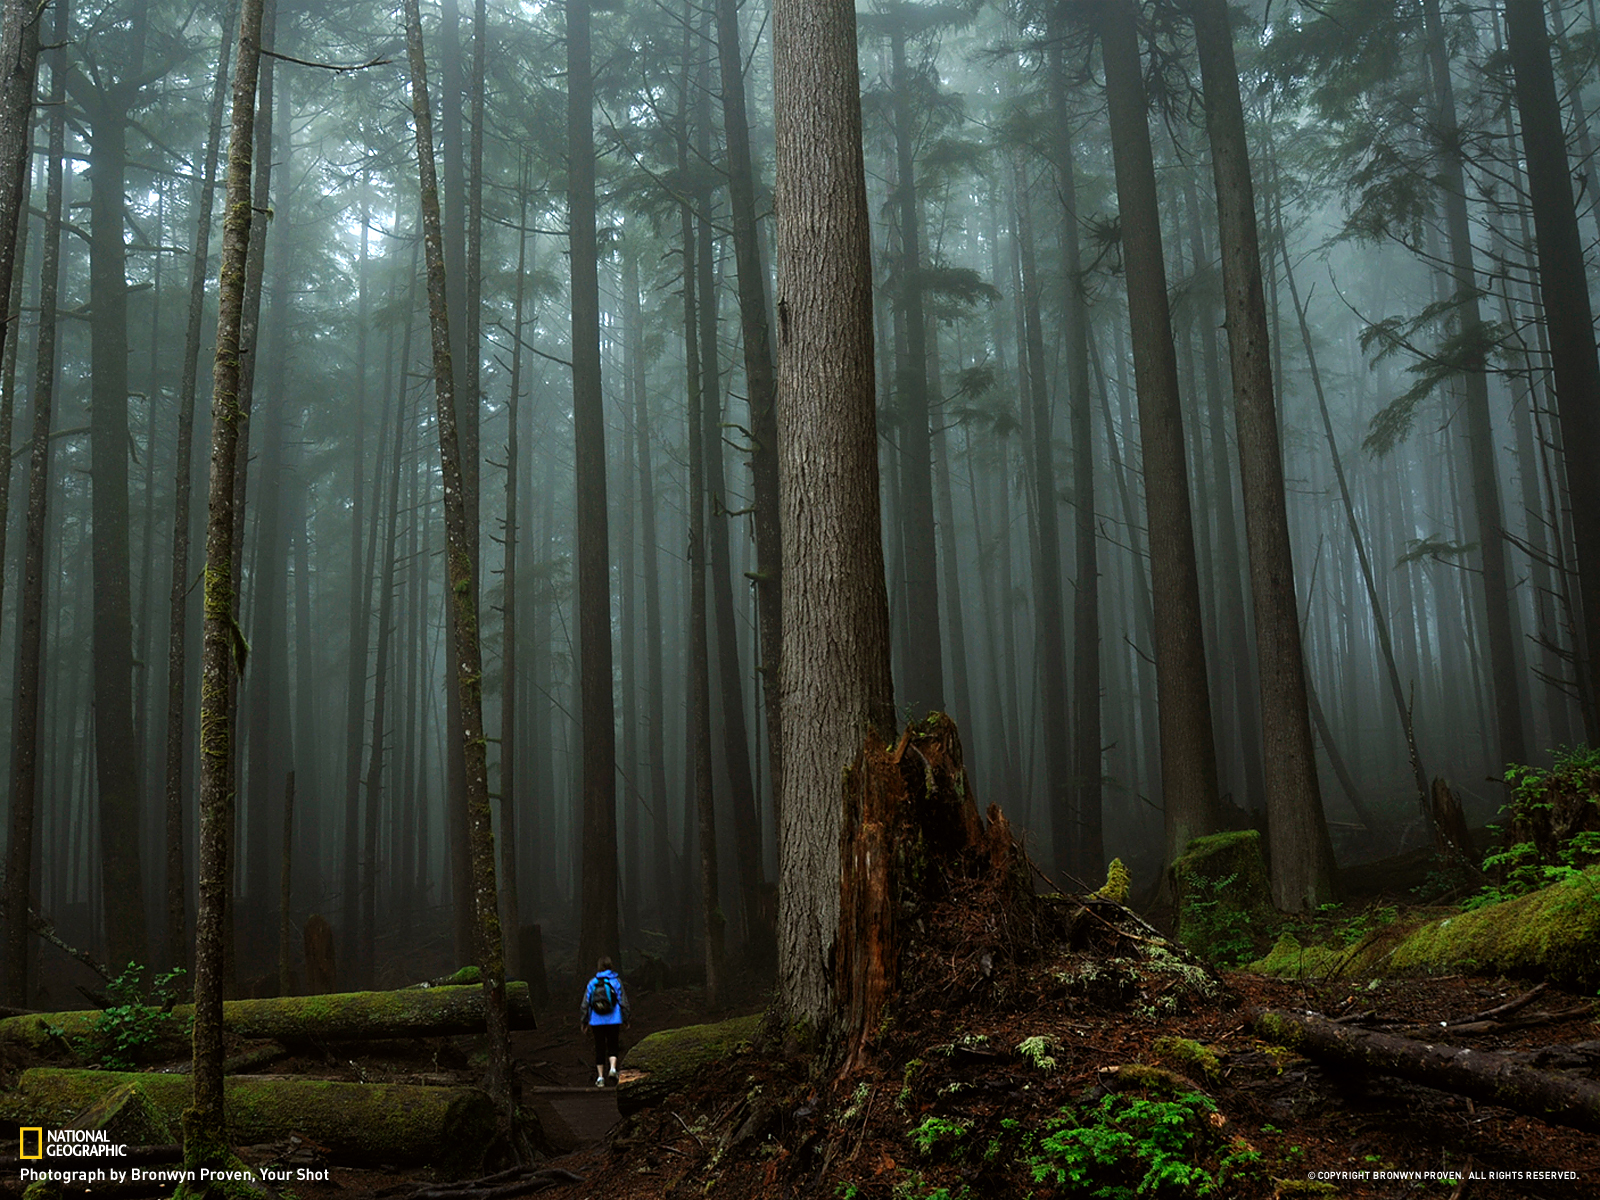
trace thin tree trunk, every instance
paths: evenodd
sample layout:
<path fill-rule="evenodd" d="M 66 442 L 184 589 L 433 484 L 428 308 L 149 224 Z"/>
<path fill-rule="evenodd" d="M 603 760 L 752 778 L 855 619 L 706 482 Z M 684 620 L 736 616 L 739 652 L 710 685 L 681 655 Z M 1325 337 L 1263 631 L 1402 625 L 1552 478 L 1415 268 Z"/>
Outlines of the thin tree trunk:
<path fill-rule="evenodd" d="M 517 561 L 519 500 L 522 341 L 527 241 L 527 215 L 530 182 L 525 161 L 520 165 L 518 255 L 512 326 L 512 358 L 508 393 L 503 582 L 503 671 L 500 756 L 501 778 L 501 854 L 500 871 L 503 924 L 511 931 L 506 958 L 507 977 L 526 978 L 521 956 L 521 921 L 518 858 L 519 799 L 517 774 L 520 743 L 518 692 L 519 686 Z M 479 108 L 474 119 L 482 119 Z"/>
<path fill-rule="evenodd" d="M 482 720 L 482 668 L 472 584 L 473 578 L 456 422 L 443 243 L 420 16 L 419 0 L 404 0 L 412 97 L 412 112 L 417 141 L 434 379 L 444 492 L 447 575 L 455 635 L 455 684 L 460 700 L 471 837 L 472 892 L 474 897 L 479 965 L 483 983 L 489 1057 L 488 1090 L 499 1107 L 519 1161 L 527 1160 L 527 1147 L 519 1133 L 514 1066 L 511 1056 L 488 783 L 486 745 Z"/>
<path fill-rule="evenodd" d="M 233 89 L 213 389 L 212 469 L 209 483 L 201 699 L 199 912 L 196 931 L 193 1055 L 194 1102 L 182 1118 L 187 1169 L 216 1166 L 228 1151 L 224 1137 L 222 1004 L 229 869 L 234 747 L 230 695 L 232 681 L 242 665 L 243 648 L 233 616 L 234 492 L 239 428 L 245 416 L 239 405 L 241 333 L 246 285 L 245 268 L 252 222 L 251 177 L 257 83 L 263 22 L 263 0 L 243 0 Z M 180 1194 L 204 1194 L 211 1189 L 183 1186 Z"/>
<path fill-rule="evenodd" d="M 362 546 L 365 512 L 368 273 L 370 230 L 367 203 L 367 175 L 362 175 L 361 239 L 357 270 L 357 316 L 355 409 L 352 454 L 349 620 L 345 718 L 345 769 L 340 874 L 341 901 L 340 956 L 348 971 L 353 966 L 359 917 L 358 843 L 362 742 L 365 712 L 371 607 L 371 568 L 363 569 Z"/>
<path fill-rule="evenodd" d="M 192 946 L 186 936 L 188 904 L 184 814 L 185 720 L 188 701 L 188 631 L 189 552 L 192 500 L 193 432 L 211 231 L 232 40 L 225 26 L 213 86 L 205 163 L 194 201 L 198 213 L 190 277 L 184 350 L 179 387 L 172 556 L 169 599 L 168 700 L 165 732 L 166 912 L 166 960 L 175 967 L 190 963 Z"/>
<path fill-rule="evenodd" d="M 291 965 L 292 900 L 293 864 L 293 840 L 296 772 L 291 769 L 286 773 L 281 838 L 279 896 L 278 977 L 278 995 L 287 997 L 293 994 Z"/>

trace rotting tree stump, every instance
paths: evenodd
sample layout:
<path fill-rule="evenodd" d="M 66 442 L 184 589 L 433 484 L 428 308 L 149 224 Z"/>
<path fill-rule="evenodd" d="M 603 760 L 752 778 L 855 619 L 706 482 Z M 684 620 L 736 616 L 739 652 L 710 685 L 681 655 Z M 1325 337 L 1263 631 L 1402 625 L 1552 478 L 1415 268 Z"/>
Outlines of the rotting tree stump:
<path fill-rule="evenodd" d="M 842 1076 L 863 1067 L 891 997 L 897 993 L 906 919 L 949 887 L 952 880 L 982 878 L 996 886 L 1001 903 L 1018 904 L 1033 896 L 1023 856 L 999 807 L 990 805 L 986 821 L 979 815 L 954 720 L 941 712 L 908 726 L 895 745 L 887 748 L 869 739 L 844 777 L 844 818 L 841 837 L 841 918 L 834 959 L 838 1022 L 834 1037 Z"/>

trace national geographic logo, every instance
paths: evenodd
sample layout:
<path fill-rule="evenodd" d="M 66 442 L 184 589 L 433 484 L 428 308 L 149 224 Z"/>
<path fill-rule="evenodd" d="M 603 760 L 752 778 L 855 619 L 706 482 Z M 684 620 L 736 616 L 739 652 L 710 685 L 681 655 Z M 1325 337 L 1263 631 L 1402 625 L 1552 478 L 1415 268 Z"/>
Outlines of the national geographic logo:
<path fill-rule="evenodd" d="M 45 1159 L 123 1157 L 127 1155 L 127 1145 L 112 1142 L 105 1130 L 54 1129 L 46 1130 L 42 1127 L 22 1127 L 19 1132 L 19 1159 L 33 1161 Z"/>

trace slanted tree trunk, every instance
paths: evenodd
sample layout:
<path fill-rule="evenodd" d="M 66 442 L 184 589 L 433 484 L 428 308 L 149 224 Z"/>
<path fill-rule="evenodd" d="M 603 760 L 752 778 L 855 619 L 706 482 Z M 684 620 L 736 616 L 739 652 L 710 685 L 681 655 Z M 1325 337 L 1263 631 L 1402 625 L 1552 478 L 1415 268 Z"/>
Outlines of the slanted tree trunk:
<path fill-rule="evenodd" d="M 28 1007 L 29 940 L 25 916 L 37 883 L 32 870 L 35 844 L 39 839 L 37 812 L 46 556 L 45 538 L 51 455 L 50 432 L 53 415 L 62 222 L 65 119 L 65 56 L 70 0 L 57 0 L 53 41 L 59 46 L 51 65 L 49 156 L 47 161 L 46 212 L 42 258 L 28 489 L 20 592 L 16 622 L 17 663 L 10 765 L 9 843 L 3 904 L 4 926 L 3 962 L 7 1004 Z M 31 145 L 31 122 L 26 122 L 22 149 Z"/>
<path fill-rule="evenodd" d="M 488 1089 L 510 1131 L 519 1160 L 526 1160 L 527 1147 L 517 1133 L 516 1084 L 509 1046 L 509 1029 L 482 711 L 482 665 L 472 585 L 474 571 L 468 547 L 467 517 L 456 424 L 442 232 L 419 0 L 404 0 L 413 111 L 418 156 L 434 379 L 444 495 L 447 577 L 455 639 L 455 688 L 459 695 L 471 838 L 472 893 L 474 898 L 478 956 L 483 986 L 489 1057 Z"/>
<path fill-rule="evenodd" d="M 199 907 L 196 930 L 193 1055 L 193 1104 L 183 1115 L 185 1166 L 192 1170 L 216 1165 L 227 1152 L 223 1105 L 223 1000 L 225 921 L 227 910 L 234 751 L 230 691 L 244 651 L 233 617 L 234 494 L 239 427 L 244 416 L 239 406 L 241 330 L 246 286 L 245 267 L 252 222 L 251 175 L 264 0 L 243 0 L 233 89 L 213 389 L 212 465 L 209 486 L 202 659 L 200 772 Z M 185 1184 L 179 1194 L 208 1196 L 215 1188 Z"/>
<path fill-rule="evenodd" d="M 1269 848 L 1274 904 L 1284 911 L 1311 911 L 1334 897 L 1335 866 L 1321 799 L 1311 727 L 1272 378 L 1252 179 L 1226 0 L 1195 0 L 1193 9 L 1219 213 L 1224 291 L 1260 677 L 1262 735 L 1269 821 Z"/>
<path fill-rule="evenodd" d="M 1166 832 L 1165 862 L 1171 863 L 1193 838 L 1220 828 L 1217 774 L 1178 383 L 1161 241 L 1159 208 L 1147 118 L 1147 101 L 1139 58 L 1135 8 L 1131 0 L 1112 0 L 1102 7 L 1101 28 L 1130 315 L 1148 515 L 1159 706 L 1161 770 Z"/>
<path fill-rule="evenodd" d="M 189 549 L 192 499 L 193 431 L 215 188 L 220 158 L 222 123 L 233 44 L 225 27 L 213 87 L 206 155 L 194 202 L 198 214 L 191 266 L 184 351 L 179 385 L 172 552 L 169 600 L 168 667 L 168 699 L 165 732 L 166 926 L 166 958 L 172 966 L 183 966 L 191 960 L 191 944 L 185 935 L 188 921 L 187 873 L 185 851 L 185 719 L 188 701 Z"/>
<path fill-rule="evenodd" d="M 1539 285 L 1550 341 L 1550 353 L 1570 500 L 1581 610 L 1579 664 L 1586 736 L 1592 745 L 1600 736 L 1600 707 L 1595 700 L 1600 683 L 1600 474 L 1592 466 L 1600 457 L 1600 370 L 1583 255 L 1542 0 L 1506 0 L 1507 36 L 1521 126 L 1538 252 Z"/>
<path fill-rule="evenodd" d="M 568 179 L 574 426 L 576 463 L 576 582 L 582 752 L 582 835 L 579 964 L 587 964 L 618 950 L 617 844 L 615 791 L 615 741 L 603 400 L 601 391 L 592 72 L 590 44 L 590 0 L 567 0 L 568 100 Z"/>
<path fill-rule="evenodd" d="M 852 0 L 776 0 L 773 5 L 779 342 L 780 512 L 784 548 L 781 789 L 779 811 L 778 1011 L 785 1021 L 823 1030 L 832 1019 L 835 993 L 827 962 L 839 930 L 841 804 L 834 787 L 869 737 L 881 746 L 895 728 L 880 508 L 873 348 L 871 242 L 862 151 L 855 8 Z"/>

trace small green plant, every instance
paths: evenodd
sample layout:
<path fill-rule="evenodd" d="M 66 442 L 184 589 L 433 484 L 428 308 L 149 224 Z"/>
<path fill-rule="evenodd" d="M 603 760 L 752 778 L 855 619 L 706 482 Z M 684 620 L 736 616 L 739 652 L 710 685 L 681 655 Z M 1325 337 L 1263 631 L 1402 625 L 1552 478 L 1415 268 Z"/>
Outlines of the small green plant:
<path fill-rule="evenodd" d="M 1030 1140 L 1025 1162 L 1035 1182 L 1053 1184 L 1068 1193 L 1103 1200 L 1133 1200 L 1137 1197 L 1208 1197 L 1228 1194 L 1228 1183 L 1259 1170 L 1259 1155 L 1241 1144 L 1223 1152 L 1214 1173 L 1200 1164 L 1220 1147 L 1213 1102 L 1198 1093 L 1182 1092 L 1166 1100 L 1152 1100 L 1114 1092 L 1086 1111 L 1065 1110 L 1047 1123 L 1043 1135 Z"/>
<path fill-rule="evenodd" d="M 1186 940 L 1198 947 L 1204 947 L 1207 957 L 1224 966 L 1235 966 L 1255 958 L 1254 928 L 1255 920 L 1251 913 L 1228 902 L 1227 893 L 1239 878 L 1236 872 L 1215 878 L 1196 877 L 1191 880 L 1193 890 L 1185 899 L 1183 924 Z"/>
<path fill-rule="evenodd" d="M 911 1131 L 908 1136 L 922 1156 L 929 1157 L 942 1148 L 949 1149 L 951 1153 L 957 1152 L 961 1140 L 968 1133 L 968 1124 L 963 1121 L 931 1116 L 924 1119 L 921 1124 Z"/>
<path fill-rule="evenodd" d="M 840 1200 L 857 1200 L 860 1195 L 860 1188 L 854 1182 L 842 1181 L 835 1187 L 835 1196 Z"/>
<path fill-rule="evenodd" d="M 1582 828 L 1596 820 L 1589 807 L 1600 804 L 1600 747 L 1558 748 L 1551 769 L 1513 764 L 1504 776 L 1512 794 L 1502 812 L 1509 818 L 1509 831 L 1492 825 L 1494 834 L 1506 833 L 1505 844 L 1485 857 L 1482 870 L 1493 880 L 1462 904 L 1468 910 L 1502 902 L 1583 874 L 1586 868 L 1600 862 L 1600 829 Z"/>
<path fill-rule="evenodd" d="M 145 967 L 130 962 L 125 970 L 108 984 L 107 992 L 112 1004 L 103 1010 L 93 1027 L 92 1038 L 103 1065 L 112 1070 L 129 1070 L 166 1037 L 183 1035 L 187 1031 L 171 1011 L 180 993 L 181 982 L 186 972 L 180 968 L 156 976 L 147 995 L 140 984 Z"/>
<path fill-rule="evenodd" d="M 1017 1053 L 1025 1059 L 1037 1070 L 1044 1072 L 1054 1071 L 1058 1064 L 1051 1052 L 1057 1045 L 1056 1040 L 1048 1035 L 1036 1035 L 1024 1039 L 1016 1048 Z"/>

